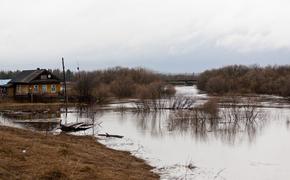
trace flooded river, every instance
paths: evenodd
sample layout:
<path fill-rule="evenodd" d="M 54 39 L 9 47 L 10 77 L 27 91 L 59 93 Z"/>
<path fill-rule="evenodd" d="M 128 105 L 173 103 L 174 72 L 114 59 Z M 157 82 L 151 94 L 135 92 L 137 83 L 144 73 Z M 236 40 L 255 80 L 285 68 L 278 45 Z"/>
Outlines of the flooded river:
<path fill-rule="evenodd" d="M 72 122 L 93 121 L 95 125 L 95 129 L 90 129 L 83 132 L 75 133 L 78 135 L 89 135 L 102 133 L 116 134 L 125 136 L 121 139 L 117 138 L 100 138 L 100 142 L 113 149 L 130 151 L 134 155 L 143 159 L 151 165 L 155 167 L 154 171 L 160 174 L 162 179 L 199 179 L 204 180 L 211 179 L 239 179 L 243 180 L 248 179 L 290 179 L 290 157 L 288 154 L 290 151 L 290 109 L 288 104 L 277 104 L 273 102 L 262 102 L 268 106 L 262 106 L 258 108 L 265 116 L 251 124 L 250 128 L 242 124 L 238 124 L 234 126 L 223 128 L 219 125 L 215 128 L 206 128 L 202 130 L 196 126 L 189 126 L 182 124 L 176 124 L 172 117 L 176 117 L 175 112 L 168 110 L 142 113 L 133 111 L 101 110 L 93 112 L 81 112 L 77 109 L 73 108 L 69 110 L 68 114 L 60 113 L 58 118 L 67 123 Z M 195 87 L 177 87 L 177 95 L 190 97 L 195 99 L 195 104 L 201 104 L 206 101 L 207 95 L 199 93 Z M 13 125 L 9 119 L 2 117 L 0 121 L 2 124 Z M 18 123 L 17 126 L 23 126 Z"/>

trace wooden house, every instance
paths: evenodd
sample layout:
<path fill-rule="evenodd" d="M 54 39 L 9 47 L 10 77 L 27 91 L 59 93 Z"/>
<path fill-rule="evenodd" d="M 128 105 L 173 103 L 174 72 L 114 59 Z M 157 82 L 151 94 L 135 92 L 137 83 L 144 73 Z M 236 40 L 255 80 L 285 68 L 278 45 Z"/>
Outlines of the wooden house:
<path fill-rule="evenodd" d="M 61 81 L 60 79 L 49 71 L 45 69 L 37 69 L 35 70 L 25 70 L 17 74 L 16 75 L 9 83 L 7 89 L 7 93 L 9 97 L 28 97 L 32 96 L 37 97 L 58 97 L 61 91 L 61 84 L 60 86 Z"/>

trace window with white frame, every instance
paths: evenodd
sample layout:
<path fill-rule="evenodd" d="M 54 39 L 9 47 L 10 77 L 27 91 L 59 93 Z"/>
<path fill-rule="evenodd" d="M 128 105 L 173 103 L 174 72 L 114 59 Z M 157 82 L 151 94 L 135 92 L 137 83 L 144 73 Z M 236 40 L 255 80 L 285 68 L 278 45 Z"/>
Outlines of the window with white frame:
<path fill-rule="evenodd" d="M 34 85 L 33 90 L 35 93 L 38 93 L 39 89 L 38 91 L 38 85 Z"/>
<path fill-rule="evenodd" d="M 51 92 L 54 93 L 56 92 L 56 86 L 57 85 L 53 84 L 51 86 Z"/>
<path fill-rule="evenodd" d="M 47 86 L 48 85 L 44 84 L 42 86 L 42 93 L 46 93 L 47 91 Z"/>

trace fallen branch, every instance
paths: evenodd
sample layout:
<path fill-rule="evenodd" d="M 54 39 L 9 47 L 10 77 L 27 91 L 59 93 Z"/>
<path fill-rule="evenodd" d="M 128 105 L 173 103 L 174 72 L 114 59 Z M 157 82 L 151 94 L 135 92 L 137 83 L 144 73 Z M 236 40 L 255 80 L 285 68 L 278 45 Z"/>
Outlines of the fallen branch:
<path fill-rule="evenodd" d="M 63 124 L 60 124 L 60 129 L 65 132 L 70 132 L 83 131 L 89 129 L 93 127 L 93 124 L 83 123 L 85 122 L 81 122 L 77 123 Z"/>
<path fill-rule="evenodd" d="M 117 135 L 111 135 L 107 133 L 105 134 L 98 134 L 98 136 L 112 137 L 117 138 L 122 138 L 125 136 Z"/>

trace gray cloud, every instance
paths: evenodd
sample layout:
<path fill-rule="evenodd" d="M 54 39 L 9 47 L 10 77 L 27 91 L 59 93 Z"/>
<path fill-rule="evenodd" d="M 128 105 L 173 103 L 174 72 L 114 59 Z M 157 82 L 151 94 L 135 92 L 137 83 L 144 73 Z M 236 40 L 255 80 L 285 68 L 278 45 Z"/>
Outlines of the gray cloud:
<path fill-rule="evenodd" d="M 69 67 L 76 68 L 77 61 L 85 70 L 118 65 L 129 66 L 143 66 L 165 72 L 200 71 L 204 69 L 233 63 L 254 64 L 252 63 L 267 64 L 277 63 L 281 64 L 288 63 L 290 43 L 290 18 L 289 14 L 290 2 L 283 0 L 221 0 L 217 1 L 201 0 L 126 0 L 119 1 L 113 0 L 89 0 L 81 1 L 77 0 L 47 1 L 29 0 L 25 1 L 17 0 L 0 0 L 0 62 L 3 69 L 28 68 L 47 66 L 52 68 L 59 67 L 61 57 L 65 56 Z"/>

